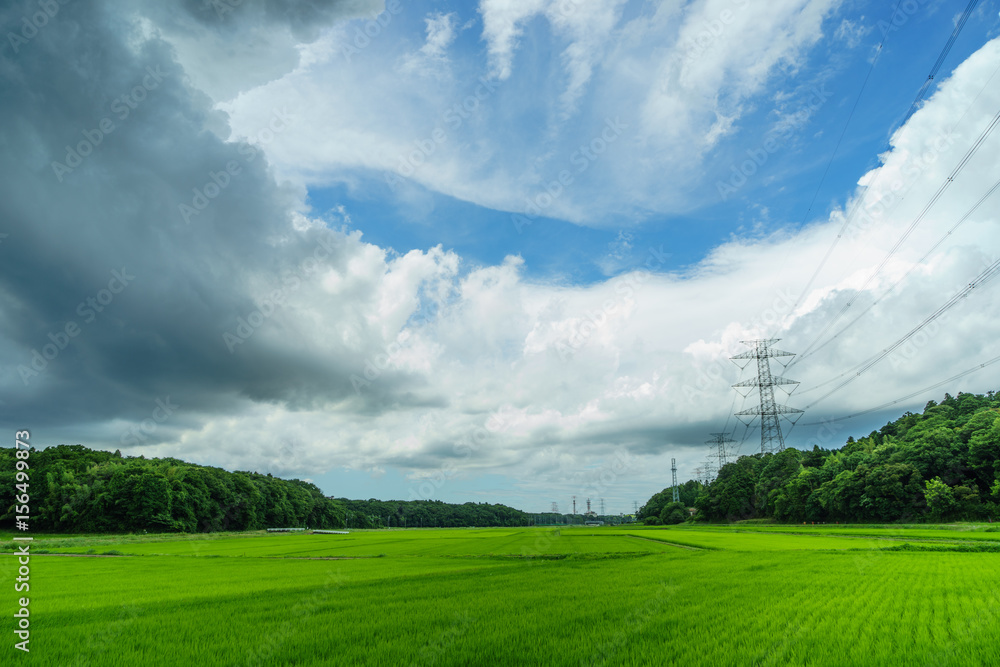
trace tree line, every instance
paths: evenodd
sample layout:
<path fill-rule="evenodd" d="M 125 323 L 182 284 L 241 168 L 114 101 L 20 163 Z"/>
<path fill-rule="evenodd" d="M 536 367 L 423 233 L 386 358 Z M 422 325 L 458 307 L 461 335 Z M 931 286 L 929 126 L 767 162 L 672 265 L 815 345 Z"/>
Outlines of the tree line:
<path fill-rule="evenodd" d="M 806 451 L 788 448 L 780 452 L 743 456 L 721 468 L 716 478 L 706 486 L 687 481 L 681 503 L 697 508 L 699 518 L 710 521 L 771 519 L 782 522 L 833 522 L 874 523 L 1000 519 L 1000 396 L 991 391 L 984 395 L 960 393 L 955 398 L 947 393 L 941 403 L 929 401 L 920 415 L 909 412 L 859 440 L 849 437 L 843 447 L 829 450 L 816 446 Z M 671 488 L 654 495 L 638 515 L 649 522 L 667 520 Z"/>
<path fill-rule="evenodd" d="M 63 445 L 31 450 L 28 488 L 31 530 L 51 532 L 203 532 L 255 530 L 277 527 L 339 528 L 414 527 L 515 526 L 528 524 L 527 515 L 510 507 L 476 503 L 450 504 L 439 501 L 394 501 L 333 499 L 325 496 L 316 485 L 296 479 L 288 480 L 255 472 L 231 471 L 168 458 L 123 457 L 120 453 L 89 449 L 80 445 Z M 0 520 L 12 520 L 17 513 L 15 454 L 14 448 L 0 449 Z"/>
<path fill-rule="evenodd" d="M 345 519 L 348 527 L 359 528 L 404 527 L 462 527 L 517 526 L 529 525 L 529 516 L 522 511 L 500 504 L 476 503 L 452 504 L 437 500 L 385 501 L 375 499 L 363 500 L 351 500 L 338 497 L 337 501 L 345 508 Z"/>

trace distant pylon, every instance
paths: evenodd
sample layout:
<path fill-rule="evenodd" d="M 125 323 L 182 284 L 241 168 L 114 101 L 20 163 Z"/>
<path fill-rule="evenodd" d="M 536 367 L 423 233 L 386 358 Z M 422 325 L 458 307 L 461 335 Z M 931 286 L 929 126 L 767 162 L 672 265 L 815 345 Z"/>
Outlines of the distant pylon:
<path fill-rule="evenodd" d="M 638 512 L 638 505 L 637 501 L 633 501 L 634 509 L 634 513 L 637 514 Z"/>
<path fill-rule="evenodd" d="M 720 470 L 730 461 L 732 454 L 731 444 L 735 443 L 735 440 L 729 438 L 727 433 L 712 433 L 713 439 L 706 441 L 707 444 L 712 446 L 712 451 L 709 455 L 709 459 L 714 459 L 716 470 Z"/>
<path fill-rule="evenodd" d="M 603 517 L 605 514 L 605 501 L 602 497 L 600 500 L 601 514 Z"/>
<path fill-rule="evenodd" d="M 591 512 L 591 500 L 589 497 L 586 499 L 587 509 L 588 516 Z"/>
<path fill-rule="evenodd" d="M 706 466 L 697 467 L 694 471 L 694 475 L 697 480 L 703 484 L 707 485 L 711 480 L 712 472 L 710 468 Z"/>
<path fill-rule="evenodd" d="M 558 503 L 554 501 L 551 504 L 551 513 L 556 514 L 558 514 Z"/>
<path fill-rule="evenodd" d="M 576 497 L 575 494 L 572 498 L 573 512 L 574 517 L 576 514 Z"/>
<path fill-rule="evenodd" d="M 672 465 L 672 485 L 673 493 L 672 491 L 673 502 L 679 502 L 679 492 L 677 478 L 677 474 L 676 459 L 672 457 L 671 461 Z"/>
<path fill-rule="evenodd" d="M 750 416 L 750 421 L 743 422 L 749 424 L 754 416 L 761 416 L 761 453 L 778 452 L 784 450 L 784 444 L 779 415 L 797 414 L 801 415 L 802 410 L 777 405 L 774 396 L 774 386 L 784 389 L 787 385 L 797 385 L 799 382 L 771 374 L 769 359 L 777 357 L 793 357 L 793 353 L 778 350 L 769 346 L 781 339 L 755 339 L 740 342 L 751 347 L 750 351 L 729 358 L 739 365 L 740 360 L 745 362 L 739 367 L 743 368 L 752 361 L 757 361 L 757 377 L 731 385 L 739 391 L 742 388 L 756 388 L 759 392 L 759 406 L 735 413 L 737 417 Z"/>

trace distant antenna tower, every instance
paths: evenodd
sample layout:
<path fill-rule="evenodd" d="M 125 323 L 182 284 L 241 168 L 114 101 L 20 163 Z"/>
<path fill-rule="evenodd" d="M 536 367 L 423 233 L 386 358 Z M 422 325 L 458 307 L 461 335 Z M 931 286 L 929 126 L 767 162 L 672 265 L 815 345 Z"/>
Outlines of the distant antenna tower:
<path fill-rule="evenodd" d="M 634 509 L 634 513 L 637 514 L 638 512 L 638 505 L 637 501 L 633 501 Z"/>
<path fill-rule="evenodd" d="M 573 512 L 574 517 L 576 514 L 576 497 L 575 494 L 572 498 Z"/>
<path fill-rule="evenodd" d="M 605 514 L 605 502 L 603 498 L 601 498 L 600 501 L 601 511 L 601 515 L 604 516 Z"/>
<path fill-rule="evenodd" d="M 720 470 L 728 463 L 732 457 L 732 451 L 730 446 L 736 441 L 730 438 L 727 433 L 712 433 L 713 439 L 706 441 L 707 444 L 712 446 L 712 452 L 709 456 L 710 459 L 714 459 L 716 463 L 716 469 Z"/>
<path fill-rule="evenodd" d="M 587 514 L 591 514 L 591 500 L 589 497 L 586 499 L 587 509 Z"/>
<path fill-rule="evenodd" d="M 731 385 L 739 391 L 743 388 L 749 388 L 747 394 L 755 388 L 759 390 L 759 406 L 737 412 L 736 417 L 750 416 L 751 420 L 743 422 L 749 425 L 755 416 L 759 416 L 761 420 L 761 452 L 779 452 L 785 448 L 778 415 L 797 414 L 801 415 L 802 410 L 777 405 L 774 396 L 774 386 L 784 389 L 789 385 L 797 385 L 798 381 L 772 375 L 769 362 L 770 358 L 793 357 L 793 353 L 778 350 L 769 346 L 781 339 L 754 339 L 754 340 L 739 341 L 753 349 L 730 358 L 742 368 L 746 367 L 752 360 L 757 362 L 757 377 Z"/>
<path fill-rule="evenodd" d="M 671 469 L 672 473 L 672 485 L 673 491 L 672 495 L 673 499 L 673 502 L 679 502 L 679 492 L 677 478 L 677 474 L 676 459 L 672 457 L 671 461 L 672 465 Z"/>
<path fill-rule="evenodd" d="M 554 501 L 551 504 L 551 513 L 556 514 L 558 514 L 558 503 Z"/>

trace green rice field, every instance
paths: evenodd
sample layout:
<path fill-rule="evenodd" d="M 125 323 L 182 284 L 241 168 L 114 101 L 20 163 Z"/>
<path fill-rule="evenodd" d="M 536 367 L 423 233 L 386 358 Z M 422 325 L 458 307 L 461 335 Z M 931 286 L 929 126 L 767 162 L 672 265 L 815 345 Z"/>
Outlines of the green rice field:
<path fill-rule="evenodd" d="M 207 535 L 35 536 L 31 566 L 31 653 L 13 650 L 14 636 L 8 629 L 3 664 L 86 665 L 1000 665 L 1000 552 L 1000 534 L 968 529 L 764 526 L 380 530 L 337 535 L 244 533 Z M 13 630 L 15 561 L 10 535 L 3 535 L 0 550 L 4 616 Z"/>

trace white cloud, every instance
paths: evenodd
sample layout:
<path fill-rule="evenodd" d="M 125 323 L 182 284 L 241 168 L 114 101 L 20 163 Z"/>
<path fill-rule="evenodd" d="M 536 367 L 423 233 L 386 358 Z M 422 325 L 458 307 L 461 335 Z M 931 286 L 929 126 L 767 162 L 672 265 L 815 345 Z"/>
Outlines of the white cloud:
<path fill-rule="evenodd" d="M 622 1 L 586 3 L 570 0 L 483 1 L 479 6 L 486 55 L 466 50 L 461 58 L 445 57 L 462 17 L 455 14 L 426 18 L 427 40 L 413 49 L 396 20 L 352 58 L 338 56 L 356 40 L 348 27 L 333 28 L 323 38 L 327 62 L 304 60 L 294 71 L 244 93 L 223 106 L 235 128 L 255 128 L 265 110 L 279 102 L 300 109 L 304 122 L 268 150 L 283 176 L 309 186 L 362 182 L 393 183 L 392 196 L 405 198 L 411 184 L 486 207 L 517 212 L 563 169 L 574 172 L 575 182 L 546 210 L 546 215 L 591 225 L 616 226 L 658 212 L 678 212 L 719 198 L 705 178 L 706 160 L 740 129 L 746 110 L 769 103 L 769 82 L 792 71 L 822 36 L 823 21 L 835 12 L 841 0 L 786 0 L 764 7 L 737 0 L 709 0 L 686 4 L 662 3 L 652 15 L 624 16 Z M 809 119 L 807 89 L 801 95 L 776 102 L 774 122 L 793 133 Z M 583 161 L 579 150 L 598 140 L 608 119 L 619 119 L 626 131 L 605 151 Z M 535 20 L 544 22 L 530 32 L 532 48 L 524 48 L 526 25 Z M 514 67 L 517 56 L 525 59 L 524 66 Z"/>
<path fill-rule="evenodd" d="M 420 51 L 428 57 L 433 58 L 444 58 L 447 49 L 455 38 L 454 24 L 456 17 L 455 13 L 443 14 L 438 13 L 425 19 L 427 30 L 427 41 Z"/>
<path fill-rule="evenodd" d="M 523 30 L 523 25 L 527 20 L 540 14 L 549 5 L 549 0 L 481 0 L 479 11 L 483 18 L 483 37 L 487 41 L 490 64 L 491 75 L 503 80 L 508 79 L 511 73 L 513 57 Z"/>
<path fill-rule="evenodd" d="M 92 90 L 92 81 L 68 77 L 65 100 L 7 95 L 11 121 L 2 133 L 5 207 L 27 212 L 3 243 L 3 252 L 28 239 L 10 262 L 0 295 L 4 400 L 26 418 L 50 419 L 54 434 L 74 429 L 84 444 L 106 446 L 150 411 L 153 398 L 168 394 L 183 407 L 151 445 L 129 450 L 306 477 L 336 466 L 360 470 L 402 469 L 416 480 L 446 469 L 457 475 L 507 474 L 529 495 L 582 486 L 622 448 L 635 460 L 609 493 L 638 496 L 663 477 L 662 466 L 675 451 L 688 471 L 702 453 L 701 441 L 727 419 L 738 371 L 727 359 L 748 336 L 780 335 L 783 349 L 803 351 L 869 276 L 1000 107 L 1000 88 L 986 84 L 1000 58 L 1000 39 L 969 57 L 895 136 L 878 174 L 863 175 L 852 199 L 828 219 L 802 229 L 729 240 L 684 274 L 633 272 L 585 287 L 528 280 L 522 257 L 510 256 L 495 266 L 472 266 L 440 247 L 398 254 L 366 242 L 340 210 L 322 220 L 305 208 L 302 188 L 279 186 L 275 173 L 317 182 L 365 169 L 391 168 L 442 120 L 455 81 L 405 82 L 383 66 L 408 53 L 386 36 L 386 57 L 371 49 L 353 57 L 358 67 L 332 66 L 347 31 L 334 27 L 324 34 L 296 69 L 221 106 L 232 115 L 234 135 L 260 135 L 276 106 L 288 106 L 297 121 L 264 147 L 275 168 L 253 161 L 189 226 L 177 215 L 177 204 L 241 152 L 204 131 L 212 103 L 191 89 L 166 45 L 149 35 L 142 54 L 162 59 L 170 75 L 152 107 L 156 125 L 125 125 L 64 185 L 36 176 L 47 155 L 80 132 L 74 121 L 47 139 L 28 120 L 69 112 L 99 119 L 107 97 L 145 68 L 94 25 L 112 55 L 95 74 L 107 89 Z M 995 181 L 1000 135 L 993 134 L 844 321 L 915 266 L 905 282 L 835 341 L 793 368 L 806 390 L 891 343 L 972 279 L 1000 245 L 996 200 L 982 207 L 922 266 L 916 262 Z M 996 289 L 972 294 L 944 323 L 808 413 L 809 420 L 866 408 L 999 354 Z M 732 45 L 704 55 L 723 73 L 710 85 L 682 77 L 707 107 L 728 113 L 762 85 L 770 66 L 814 41 L 830 4 L 786 2 L 757 16 L 768 39 L 745 36 L 749 50 L 769 66 L 736 73 Z M 470 114 L 437 148 L 418 178 L 473 200 L 487 199 L 499 207 L 534 187 L 503 163 L 489 170 L 496 146 L 487 135 L 477 146 L 454 147 L 478 138 L 478 125 L 502 108 L 499 92 L 516 80 L 514 72 L 490 98 L 498 107 Z M 122 261 L 142 266 L 142 279 L 28 392 L 14 370 L 96 283 Z M 871 216 L 852 225 L 795 313 L 787 312 L 841 227 L 843 213 L 863 194 Z M 230 355 L 220 336 L 283 287 L 283 303 Z M 624 136 L 615 168 L 630 158 L 639 164 L 605 185 L 604 191 L 659 163 L 639 160 Z M 718 3 L 701 3 L 677 27 L 689 31 L 721 10 Z M 642 248 L 623 234 L 612 253 L 638 253 L 656 269 L 658 249 Z M 514 52 L 519 21 L 513 12 L 495 38 Z M 617 47 L 608 67 L 622 75 L 638 53 Z M 320 242 L 334 244 L 322 262 L 304 263 Z M 62 67 L 56 52 L 37 51 L 40 66 Z M 649 119 L 627 118 L 652 138 L 656 114 Z M 802 408 L 823 392 L 808 392 L 788 401 Z M 25 287 L 18 266 L 46 279 Z M 960 386 L 985 389 L 989 378 L 968 378 Z M 707 94 L 731 85 L 735 98 L 723 100 Z M 622 34 L 649 40 L 634 20 Z M 682 99 L 656 93 L 656 99 L 681 109 Z M 795 437 L 804 445 L 819 432 L 799 429 Z M 694 113 L 701 129 L 719 122 Z M 396 113 L 404 97 L 413 115 Z M 675 145 L 698 147 L 700 135 Z"/>

